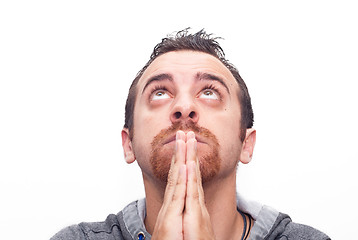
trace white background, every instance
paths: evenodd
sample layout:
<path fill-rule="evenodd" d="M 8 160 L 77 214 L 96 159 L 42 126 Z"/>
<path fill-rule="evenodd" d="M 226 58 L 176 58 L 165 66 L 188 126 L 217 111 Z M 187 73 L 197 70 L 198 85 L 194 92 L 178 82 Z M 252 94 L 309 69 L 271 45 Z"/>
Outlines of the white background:
<path fill-rule="evenodd" d="M 311 225 L 327 233 L 333 239 L 351 239 L 356 237 L 357 207 L 358 197 L 357 102 L 358 61 L 357 8 L 353 1 L 317 1 L 313 0 L 295 1 L 162 1 L 127 2 L 123 1 L 15 1 L 5 0 L 0 3 L 0 214 L 1 239 L 48 239 L 63 227 L 83 221 L 102 221 L 110 213 L 116 213 L 133 200 L 144 196 L 140 171 L 136 164 L 128 165 L 124 163 L 120 135 L 124 120 L 124 105 L 130 83 L 147 60 L 155 44 L 169 33 L 189 27 L 196 31 L 202 28 L 224 38 L 221 42 L 229 60 L 236 65 L 249 88 L 254 108 L 257 143 L 253 161 L 248 165 L 240 166 L 238 174 L 238 190 L 249 198 L 264 203 L 290 215 L 294 221 Z"/>

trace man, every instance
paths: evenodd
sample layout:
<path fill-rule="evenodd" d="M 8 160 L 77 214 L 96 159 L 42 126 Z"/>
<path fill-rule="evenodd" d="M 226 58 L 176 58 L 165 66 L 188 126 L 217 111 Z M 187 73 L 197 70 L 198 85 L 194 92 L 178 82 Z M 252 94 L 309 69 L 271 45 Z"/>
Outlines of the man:
<path fill-rule="evenodd" d="M 308 226 L 293 223 L 289 217 L 268 207 L 248 202 L 236 195 L 236 172 L 239 161 L 245 164 L 251 161 L 256 139 L 256 132 L 253 128 L 253 114 L 250 97 L 246 86 L 235 67 L 226 60 L 223 51 L 215 39 L 203 31 L 191 35 L 185 30 L 179 32 L 174 36 L 163 39 L 155 48 L 148 62 L 134 80 L 130 88 L 125 109 L 125 124 L 122 133 L 123 146 L 126 162 L 131 163 L 137 161 L 142 171 L 146 195 L 145 199 L 133 202 L 116 215 L 109 215 L 105 222 L 91 223 L 83 223 L 65 228 L 51 239 L 189 239 L 193 240 L 204 239 L 329 239 L 326 235 Z"/>

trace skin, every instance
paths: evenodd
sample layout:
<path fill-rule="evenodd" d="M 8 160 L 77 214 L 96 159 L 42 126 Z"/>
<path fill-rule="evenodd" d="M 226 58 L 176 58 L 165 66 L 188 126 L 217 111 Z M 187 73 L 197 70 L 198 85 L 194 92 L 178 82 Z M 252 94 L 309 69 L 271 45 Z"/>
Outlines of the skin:
<path fill-rule="evenodd" d="M 239 87 L 236 81 L 228 69 L 217 59 L 209 54 L 191 51 L 178 51 L 164 54 L 158 57 L 146 70 L 137 85 L 137 93 L 134 114 L 134 132 L 133 139 L 129 139 L 129 129 L 122 129 L 122 140 L 126 163 L 137 161 L 142 171 L 146 195 L 147 214 L 145 221 L 147 231 L 152 234 L 152 239 L 237 239 L 241 237 L 243 229 L 243 220 L 236 209 L 236 170 L 238 162 L 247 163 L 251 160 L 256 139 L 256 131 L 252 129 L 247 130 L 244 142 L 240 142 L 240 106 L 238 98 Z M 220 168 L 216 171 L 214 176 L 202 182 L 200 168 L 205 164 L 203 156 L 212 149 L 209 140 L 187 129 L 177 132 L 173 141 L 163 145 L 163 152 L 169 156 L 168 160 L 163 159 L 163 165 L 167 161 L 169 166 L 168 181 L 158 178 L 153 172 L 150 159 L 152 147 L 151 143 L 161 130 L 168 128 L 177 122 L 187 122 L 190 121 L 207 129 L 217 138 L 219 145 Z M 202 73 L 217 77 L 221 82 L 209 77 L 197 78 Z M 171 76 L 158 80 L 152 81 L 154 76 L 159 76 L 164 74 Z"/>

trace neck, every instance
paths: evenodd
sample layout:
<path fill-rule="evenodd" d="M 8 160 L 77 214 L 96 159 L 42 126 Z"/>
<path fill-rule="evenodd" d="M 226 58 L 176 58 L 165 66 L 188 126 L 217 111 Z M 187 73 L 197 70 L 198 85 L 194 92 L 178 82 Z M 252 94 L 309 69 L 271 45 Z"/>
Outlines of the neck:
<path fill-rule="evenodd" d="M 233 174 L 222 179 L 214 179 L 210 182 L 203 184 L 205 196 L 206 207 L 209 213 L 214 232 L 216 239 L 240 239 L 243 229 L 243 219 L 237 210 L 236 195 L 236 173 L 234 172 Z M 152 235 L 157 217 L 163 203 L 163 199 L 165 188 L 162 184 L 159 188 L 158 183 L 149 178 L 148 178 L 143 175 L 146 195 L 146 204 L 147 214 L 145 218 L 145 225 L 148 232 Z"/>

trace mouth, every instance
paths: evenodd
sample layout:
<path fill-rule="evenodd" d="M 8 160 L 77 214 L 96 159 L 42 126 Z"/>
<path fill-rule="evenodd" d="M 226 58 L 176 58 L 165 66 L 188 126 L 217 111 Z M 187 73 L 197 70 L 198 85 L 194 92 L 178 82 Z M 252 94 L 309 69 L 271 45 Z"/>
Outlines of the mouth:
<path fill-rule="evenodd" d="M 172 143 L 175 143 L 176 139 L 176 134 L 173 135 L 165 140 L 163 144 L 164 145 Z M 205 142 L 204 139 L 199 135 L 195 135 L 195 139 L 197 140 L 197 143 L 207 144 L 206 140 Z"/>
<path fill-rule="evenodd" d="M 176 135 L 174 135 L 165 140 L 163 145 L 165 145 L 176 141 Z"/>

